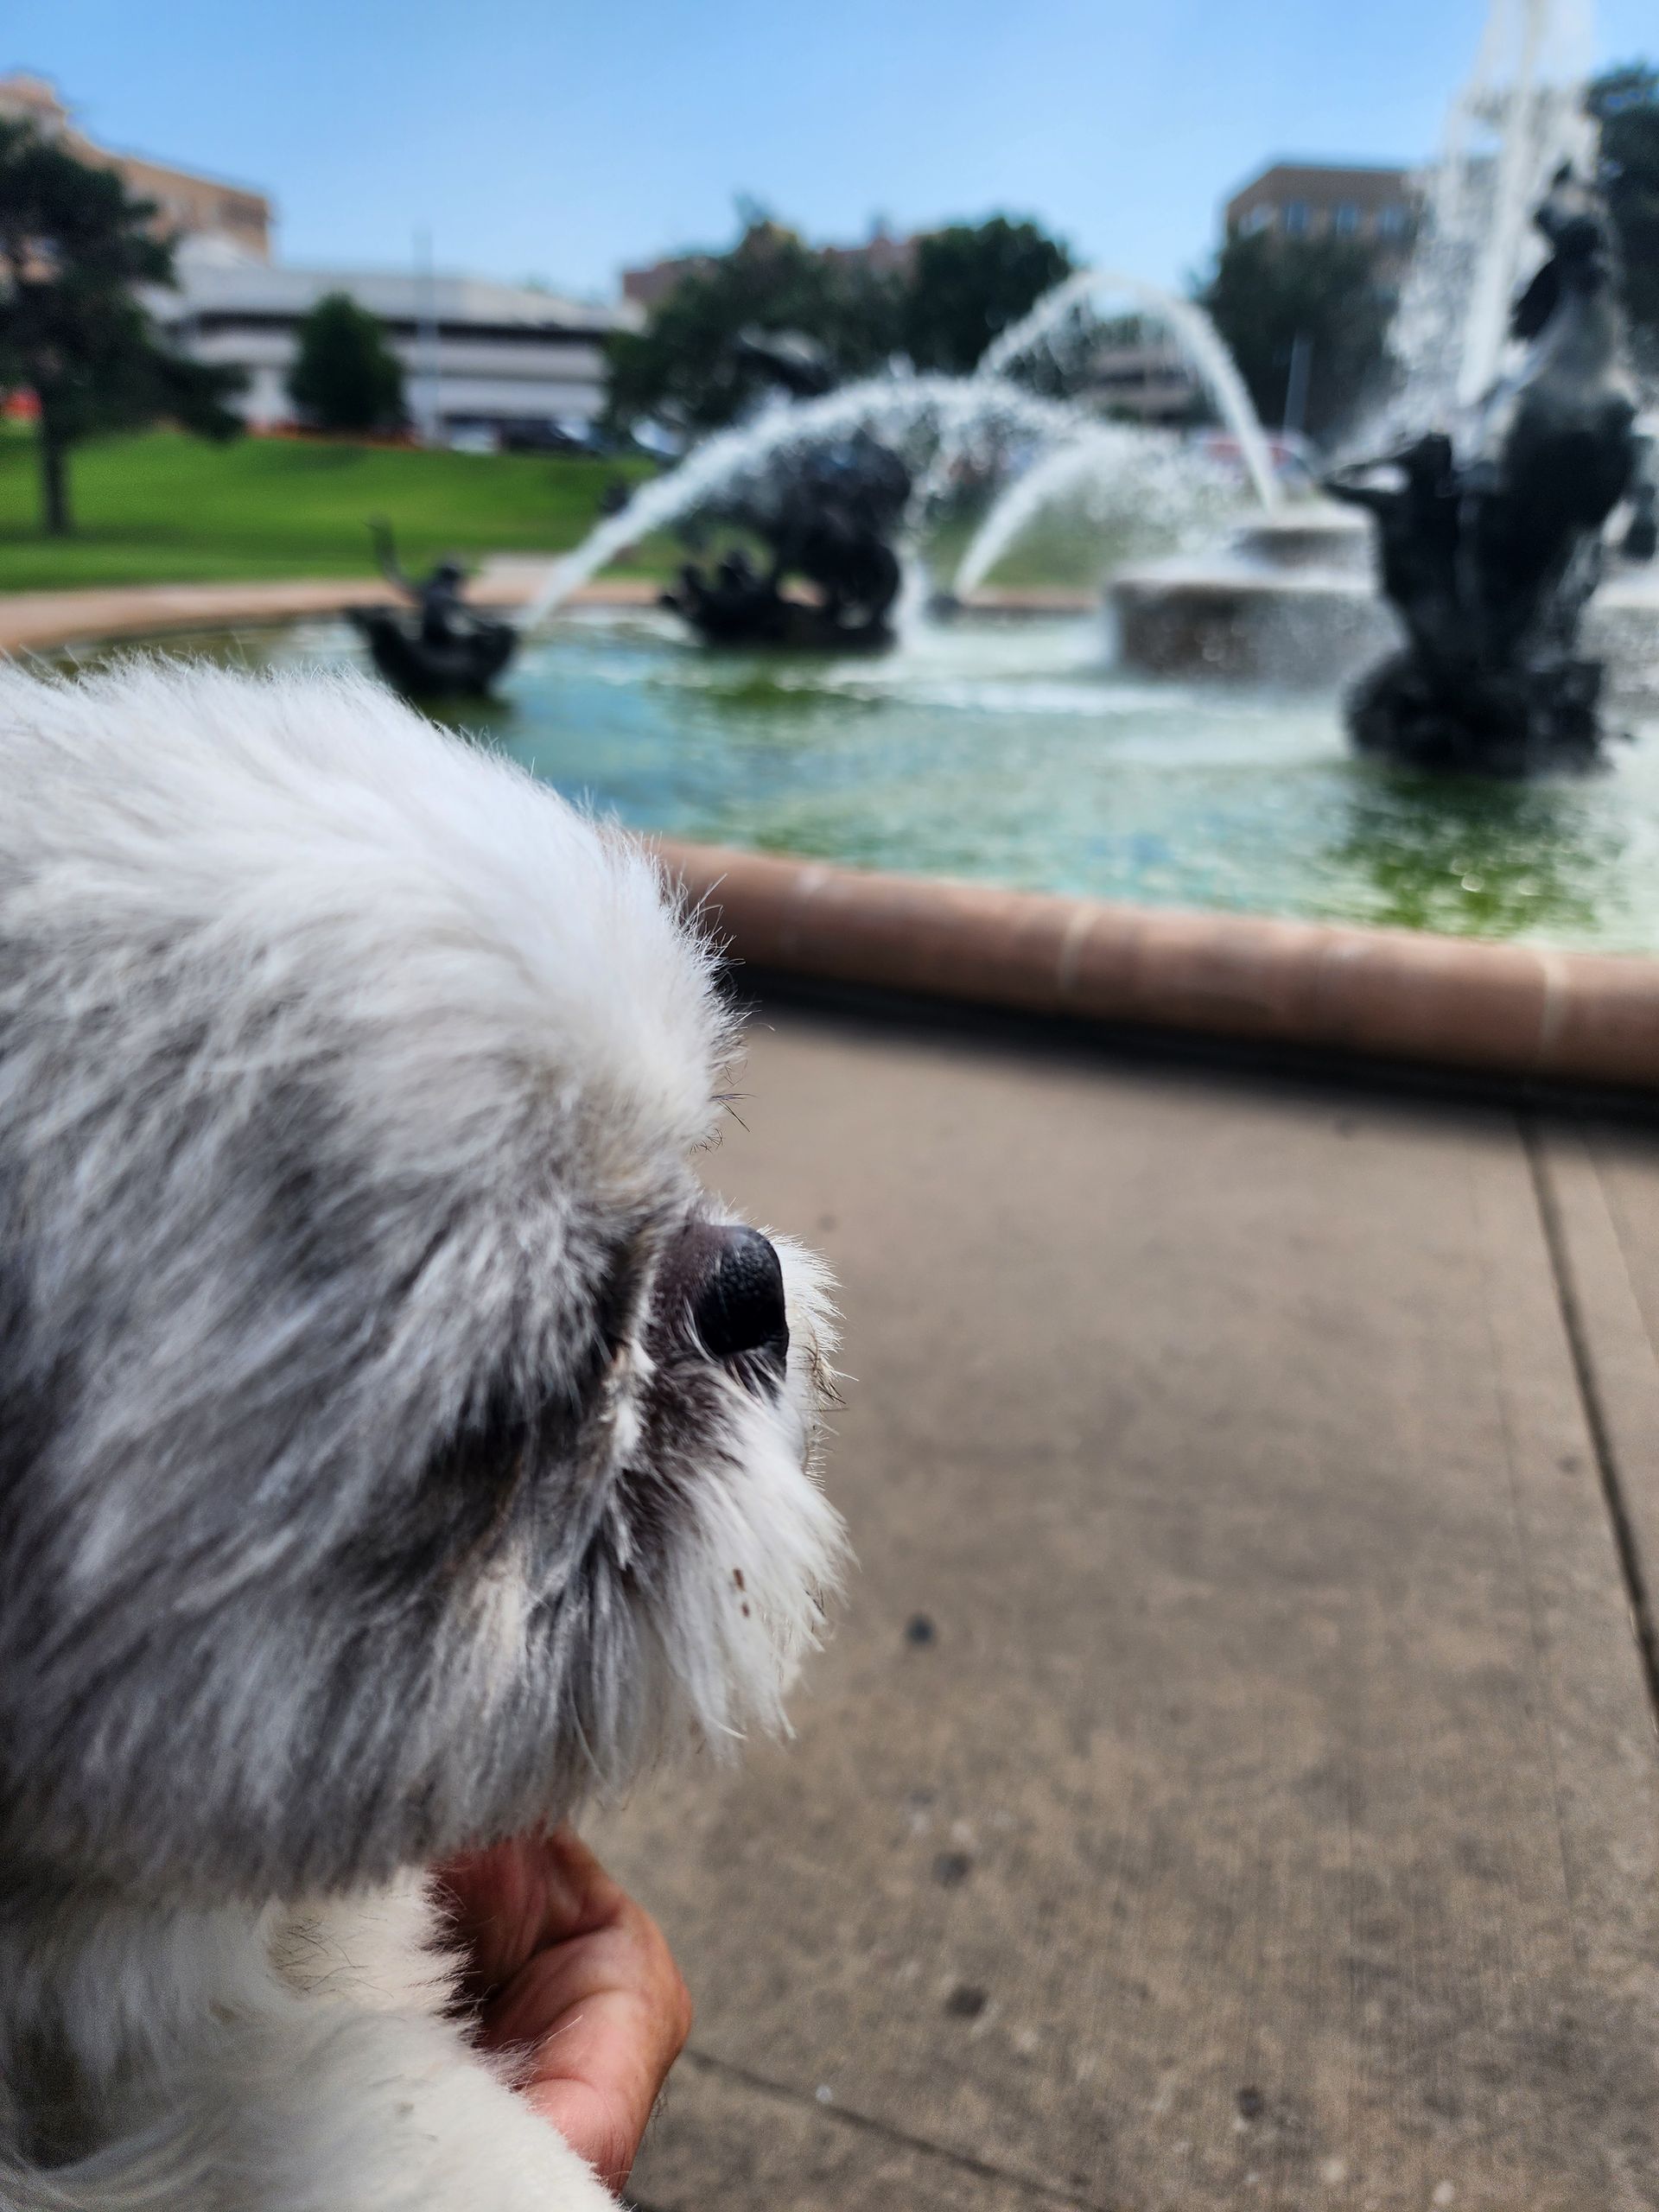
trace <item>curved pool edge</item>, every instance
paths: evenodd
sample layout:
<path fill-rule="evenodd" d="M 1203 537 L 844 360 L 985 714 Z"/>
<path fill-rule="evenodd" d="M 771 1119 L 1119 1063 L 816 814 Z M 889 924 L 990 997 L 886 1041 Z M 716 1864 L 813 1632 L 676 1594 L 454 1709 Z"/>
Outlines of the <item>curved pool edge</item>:
<path fill-rule="evenodd" d="M 354 577 L 99 587 L 0 593 L 0 655 L 51 651 L 66 646 L 220 627 L 273 626 L 296 620 L 337 615 L 350 607 L 386 596 L 381 579 L 366 573 Z M 1072 615 L 1089 613 L 1102 604 L 1097 593 L 1011 589 L 976 593 L 969 602 L 974 613 L 1007 615 Z M 479 605 L 508 611 L 528 603 L 550 565 L 535 560 L 486 563 L 471 585 L 468 595 Z M 649 578 L 613 577 L 593 580 L 573 591 L 565 604 L 575 608 L 629 613 L 656 607 L 663 584 Z"/>
<path fill-rule="evenodd" d="M 337 578 L 80 588 L 0 594 L 0 653 L 31 652 L 120 639 L 161 637 L 170 632 L 278 624 L 309 617 L 337 616 L 348 607 L 386 598 L 383 580 L 371 574 Z M 506 610 L 521 606 L 531 597 L 543 572 L 541 567 L 490 569 L 487 564 L 468 591 L 475 604 Z M 646 579 L 615 578 L 582 587 L 571 595 L 572 605 L 628 612 L 655 605 L 660 586 Z"/>
<path fill-rule="evenodd" d="M 877 872 L 651 837 L 664 868 L 741 963 L 774 973 L 1046 1015 L 1566 1084 L 1659 1090 L 1659 961 L 1248 915 L 1167 910 Z"/>

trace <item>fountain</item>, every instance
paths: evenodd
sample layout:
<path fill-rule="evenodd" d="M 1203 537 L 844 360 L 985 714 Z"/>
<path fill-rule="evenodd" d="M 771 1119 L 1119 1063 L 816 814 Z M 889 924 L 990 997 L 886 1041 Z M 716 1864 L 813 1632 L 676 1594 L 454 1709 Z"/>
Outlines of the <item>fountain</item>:
<path fill-rule="evenodd" d="M 1216 529 L 1236 508 L 1236 492 L 1229 476 L 1217 464 L 1165 435 L 1110 422 L 1093 423 L 1045 452 L 1012 481 L 993 503 L 962 556 L 951 588 L 951 599 L 959 603 L 977 590 L 1039 518 L 1067 500 L 1084 499 L 1096 526 L 1105 527 L 1118 517 L 1157 518 L 1156 526 L 1168 538 L 1213 537 Z"/>
<path fill-rule="evenodd" d="M 951 587 L 934 601 L 942 609 L 954 609 L 977 588 L 1042 514 L 1068 500 L 1085 499 L 1103 526 L 1119 518 L 1156 516 L 1164 535 L 1182 542 L 1203 529 L 1211 535 L 1230 505 L 1225 472 L 1169 434 L 1090 416 L 1070 439 L 1049 448 L 1006 486 L 986 514 L 959 561 Z M 1063 372 L 1069 355 L 1088 350 L 1095 335 L 1087 321 L 1091 307 L 1105 295 L 1127 295 L 1144 315 L 1165 327 L 1190 362 L 1234 440 L 1254 494 L 1266 512 L 1277 507 L 1280 493 L 1268 443 L 1236 365 L 1207 314 L 1196 304 L 1122 272 L 1096 267 L 1065 279 L 991 343 L 975 372 L 976 380 L 1003 378 L 1045 357 Z"/>
<path fill-rule="evenodd" d="M 1230 353 L 1206 312 L 1198 304 L 1122 271 L 1096 267 L 1072 275 L 1039 300 L 1027 315 L 999 335 L 982 359 L 978 373 L 989 377 L 1008 376 L 1016 365 L 1053 346 L 1067 327 L 1077 327 L 1096 300 L 1109 295 L 1128 296 L 1144 315 L 1166 329 L 1190 361 L 1236 444 L 1241 459 L 1262 508 L 1271 512 L 1280 503 L 1280 492 L 1271 450 L 1252 401 Z"/>
<path fill-rule="evenodd" d="M 1595 163 L 1594 130 L 1583 107 L 1582 89 L 1591 72 L 1593 41 L 1590 0 L 1493 0 L 1473 69 L 1451 104 L 1440 155 L 1427 180 L 1420 230 L 1390 339 L 1401 375 L 1376 442 L 1402 440 L 1430 423 L 1465 429 L 1500 372 L 1507 338 L 1509 302 L 1544 257 L 1528 219 L 1563 165 L 1590 175 Z"/>
<path fill-rule="evenodd" d="M 1444 780 L 1379 772 L 1344 734 L 1338 684 L 1402 645 L 1402 615 L 1370 578 L 1372 522 L 1360 508 L 1263 490 L 1224 550 L 1118 573 L 1116 654 L 1089 606 L 1007 597 L 1004 619 L 931 622 L 918 548 L 949 544 L 967 498 L 999 484 L 954 572 L 966 594 L 995 578 L 1039 518 L 1082 504 L 1092 555 L 1147 523 L 1185 538 L 1227 525 L 1250 493 L 1241 470 L 1221 475 L 1178 437 L 1122 425 L 1050 394 L 1071 341 L 1094 346 L 1124 280 L 1094 271 L 1039 304 L 967 378 L 894 372 L 824 392 L 821 365 L 797 349 L 777 378 L 790 391 L 640 489 L 561 562 L 524 621 L 532 630 L 625 548 L 699 517 L 739 517 L 766 543 L 778 488 L 861 454 L 893 475 L 878 539 L 904 572 L 897 601 L 890 564 L 843 594 L 836 650 L 766 656 L 688 650 L 678 620 L 641 610 L 636 587 L 522 639 L 492 741 L 529 771 L 630 827 L 676 837 L 1011 887 L 1090 894 L 1141 905 L 1410 928 L 1617 952 L 1659 950 L 1659 593 L 1626 559 L 1656 536 L 1653 490 L 1637 484 L 1629 525 L 1608 527 L 1605 581 L 1589 601 L 1577 645 L 1560 646 L 1554 714 L 1568 725 L 1583 700 L 1573 664 L 1605 658 L 1613 702 L 1649 740 L 1618 757 L 1618 775 Z M 1386 550 L 1396 601 L 1433 652 L 1440 616 L 1421 582 L 1490 563 L 1512 435 L 1538 378 L 1497 378 L 1500 406 L 1457 408 L 1469 352 L 1459 321 L 1455 374 L 1440 340 L 1408 361 L 1408 391 L 1447 368 L 1446 395 L 1387 437 L 1398 467 L 1352 477 L 1358 491 L 1407 493 L 1431 527 Z M 288 631 L 200 637 L 175 649 L 278 666 L 365 658 L 344 624 L 310 622 Z M 1472 175 L 1435 195 L 1433 223 L 1466 224 L 1460 253 L 1495 253 L 1496 178 L 1471 124 L 1459 126 Z M 1566 338 L 1540 253 L 1503 226 L 1503 259 L 1528 299 L 1534 367 Z M 1570 110 L 1549 88 L 1548 41 L 1538 35 L 1522 111 L 1542 144 Z M 1595 555 L 1590 518 L 1577 517 L 1573 589 L 1549 588 L 1522 601 L 1573 612 Z M 1446 505 L 1468 512 L 1476 562 L 1447 552 Z M 874 619 L 895 633 L 891 652 L 840 650 Z M 741 571 L 697 576 L 702 596 L 753 588 Z M 1420 442 L 1441 407 L 1452 445 Z M 791 556 L 791 575 L 823 565 L 810 546 Z M 1212 361 L 1211 385 L 1224 414 L 1227 371 Z M 1469 275 L 1440 292 L 1471 302 L 1478 288 Z M 1242 408 L 1232 425 L 1241 455 L 1253 442 Z M 1502 121 L 1488 82 L 1482 130 Z M 472 703 L 452 713 L 467 728 L 485 719 Z M 1435 287 L 1413 277 L 1420 308 Z"/>
<path fill-rule="evenodd" d="M 791 334 L 744 334 L 737 349 L 767 373 L 779 395 L 753 419 L 702 444 L 676 469 L 601 523 L 556 569 L 520 620 L 534 629 L 623 549 L 651 531 L 690 523 L 728 524 L 761 540 L 771 557 L 764 574 L 741 547 L 726 554 L 714 571 L 688 563 L 663 601 L 710 643 L 842 649 L 888 645 L 903 573 L 902 553 L 976 442 L 1033 443 L 1043 458 L 1016 478 L 990 510 L 959 567 L 955 594 L 974 588 L 1043 507 L 1087 484 L 1109 481 L 1125 508 L 1161 515 L 1175 535 L 1223 512 L 1222 473 L 1166 433 L 1103 422 L 1083 404 L 1043 397 L 1014 380 L 1013 372 L 1054 343 L 1103 292 L 1127 293 L 1176 336 L 1215 402 L 1264 511 L 1279 502 L 1271 452 L 1234 362 L 1203 309 L 1133 276 L 1094 269 L 1065 281 L 995 341 L 969 378 L 893 372 L 832 391 L 827 359 L 811 342 Z M 811 601 L 787 592 L 791 575 L 817 589 Z"/>
<path fill-rule="evenodd" d="M 878 648 L 893 642 L 888 617 L 899 594 L 903 569 L 891 541 L 901 526 L 912 489 L 912 474 L 900 458 L 862 429 L 830 446 L 798 454 L 788 470 L 732 488 L 698 518 L 732 525 L 762 539 L 772 555 L 769 569 L 760 573 L 741 546 L 726 553 L 712 576 L 696 563 L 683 563 L 674 588 L 661 594 L 659 604 L 680 614 L 709 645 L 825 651 Z M 785 590 L 791 575 L 800 577 L 820 595 L 810 601 Z"/>
<path fill-rule="evenodd" d="M 900 594 L 903 571 L 892 542 L 902 528 L 913 487 L 912 474 L 899 455 L 861 426 L 840 438 L 773 455 L 766 468 L 736 472 L 694 517 L 699 526 L 720 523 L 760 539 L 772 556 L 766 574 L 758 572 L 742 545 L 726 553 L 711 579 L 705 568 L 688 562 L 658 603 L 679 613 L 709 645 L 828 651 L 880 649 L 894 641 L 887 618 Z M 742 362 L 761 370 L 787 398 L 823 398 L 834 388 L 834 371 L 823 349 L 800 334 L 748 333 L 739 338 L 735 350 Z M 818 594 L 810 601 L 785 591 L 785 581 L 798 576 Z"/>
<path fill-rule="evenodd" d="M 381 520 L 369 525 L 382 574 L 416 613 L 412 615 L 395 608 L 369 607 L 349 609 L 349 618 L 366 642 L 378 673 L 396 690 L 414 701 L 485 696 L 512 661 L 518 639 L 512 624 L 484 615 L 465 603 L 465 571 L 455 560 L 440 560 L 423 579 L 410 578 L 400 565 L 391 526 Z"/>
<path fill-rule="evenodd" d="M 1459 484 L 1474 491 L 1504 460 L 1529 473 L 1541 465 L 1538 434 L 1550 391 L 1565 397 L 1560 367 L 1541 383 L 1546 358 L 1599 342 L 1599 365 L 1580 360 L 1580 401 L 1593 412 L 1592 385 L 1610 398 L 1619 381 L 1616 335 L 1577 312 L 1554 321 L 1538 280 L 1548 245 L 1527 220 L 1564 164 L 1593 175 L 1594 132 L 1582 104 L 1591 47 L 1586 0 L 1494 0 L 1472 77 L 1452 102 L 1441 159 L 1426 184 L 1422 220 L 1391 340 L 1400 370 L 1395 397 L 1366 433 L 1366 449 L 1407 455 L 1387 484 L 1344 471 L 1337 485 L 1351 500 L 1357 484 L 1413 499 L 1428 546 L 1452 503 L 1429 433 L 1447 440 Z M 1348 683 L 1401 645 L 1401 631 L 1424 616 L 1422 578 L 1405 582 L 1395 555 L 1384 550 L 1385 593 L 1379 594 L 1368 572 L 1367 522 L 1352 505 L 1291 505 L 1240 531 L 1217 553 L 1142 565 L 1118 573 L 1112 587 L 1122 664 L 1138 671 L 1325 689 Z M 1520 632 L 1498 645 L 1504 626 L 1491 601 L 1504 565 L 1496 541 L 1516 523 L 1515 484 L 1505 504 L 1485 502 L 1481 582 L 1459 554 L 1460 588 L 1485 601 L 1468 616 L 1499 661 L 1573 658 L 1565 641 L 1543 649 L 1541 630 L 1583 618 L 1581 663 L 1607 663 L 1613 696 L 1638 710 L 1659 690 L 1659 588 L 1634 566 L 1652 535 L 1652 494 L 1638 464 L 1629 484 L 1633 515 L 1604 584 L 1590 601 L 1601 549 L 1584 544 L 1572 579 L 1537 597 L 1531 582 L 1516 584 Z M 1576 749 L 1561 734 L 1572 715 L 1563 696 L 1553 740 L 1535 721 L 1523 752 L 1560 760 Z M 1535 392 L 1529 427 L 1513 449 L 1506 442 L 1524 390 Z M 1565 554 L 1590 525 L 1564 519 L 1554 543 Z M 1512 338 L 1506 309 L 1517 292 L 1529 303 Z M 1402 625 L 1390 575 L 1415 611 Z M 1367 745 L 1382 741 L 1374 713 L 1363 717 Z M 1390 509 L 1396 536 L 1406 511 Z"/>
<path fill-rule="evenodd" d="M 534 630 L 624 549 L 651 532 L 673 527 L 690 516 L 713 513 L 773 515 L 779 482 L 821 480 L 822 456 L 863 440 L 898 459 L 909 478 L 903 505 L 906 527 L 914 515 L 930 469 L 950 468 L 972 450 L 975 441 L 1024 439 L 1044 445 L 1071 442 L 1093 419 L 1078 406 L 1039 397 L 1001 377 L 883 376 L 867 378 L 819 397 L 771 403 L 755 419 L 707 440 L 675 469 L 639 492 L 621 512 L 603 520 L 559 563 L 520 618 L 522 627 Z M 894 475 L 876 498 L 885 524 L 898 484 Z"/>
<path fill-rule="evenodd" d="M 1402 620 L 1408 643 L 1365 677 L 1351 698 L 1349 721 L 1357 746 L 1414 766 L 1517 774 L 1541 766 L 1589 764 L 1599 751 L 1602 664 L 1578 652 L 1580 617 L 1602 572 L 1604 529 L 1634 484 L 1636 400 L 1622 372 L 1623 322 L 1612 282 L 1606 209 L 1599 194 L 1563 166 L 1537 211 L 1535 224 L 1552 250 L 1514 303 L 1510 327 L 1529 349 L 1516 372 L 1492 386 L 1463 461 L 1445 432 L 1429 432 L 1382 462 L 1352 464 L 1326 480 L 1330 492 L 1371 513 L 1377 531 L 1383 588 Z"/>

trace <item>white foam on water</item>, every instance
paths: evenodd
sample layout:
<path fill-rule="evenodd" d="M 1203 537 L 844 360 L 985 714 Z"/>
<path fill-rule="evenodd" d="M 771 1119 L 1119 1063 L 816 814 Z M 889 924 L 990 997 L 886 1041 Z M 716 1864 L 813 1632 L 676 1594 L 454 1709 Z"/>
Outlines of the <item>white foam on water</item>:
<path fill-rule="evenodd" d="M 1383 440 L 1435 424 L 1456 431 L 1497 379 L 1507 353 L 1510 302 L 1544 256 L 1529 219 L 1555 171 L 1566 161 L 1585 169 L 1593 163 L 1597 134 L 1583 103 L 1594 50 L 1592 0 L 1492 0 L 1471 75 L 1450 104 L 1440 156 L 1427 177 L 1422 221 L 1390 339 L 1402 378 L 1382 430 Z"/>
<path fill-rule="evenodd" d="M 1047 347 L 1060 331 L 1084 313 L 1097 298 L 1128 296 L 1146 316 L 1165 327 L 1188 359 L 1237 443 L 1241 457 L 1262 505 L 1270 511 L 1280 503 L 1280 486 L 1266 434 L 1232 355 L 1208 314 L 1197 302 L 1120 270 L 1096 266 L 1067 278 L 1041 298 L 1025 317 L 999 335 L 982 358 L 978 372 L 988 378 L 1005 377 L 1019 364 Z"/>

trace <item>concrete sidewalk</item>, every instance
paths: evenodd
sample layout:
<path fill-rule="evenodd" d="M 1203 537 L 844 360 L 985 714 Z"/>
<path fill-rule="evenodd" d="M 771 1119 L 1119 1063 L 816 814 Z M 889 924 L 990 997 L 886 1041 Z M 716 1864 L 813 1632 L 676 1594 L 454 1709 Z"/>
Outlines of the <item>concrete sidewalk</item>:
<path fill-rule="evenodd" d="M 1006 2212 L 1059 2202 L 1135 2212 L 1245 2206 L 1578 2212 L 1659 2205 L 1659 1752 L 1631 1594 L 1659 1583 L 1659 1136 L 1232 1075 L 1135 1066 L 1089 1048 L 781 1013 L 755 1034 L 746 1098 L 710 1179 L 761 1219 L 814 1241 L 842 1278 L 851 1376 L 830 1471 L 862 1562 L 839 1634 L 796 1701 L 797 1741 L 646 1787 L 596 1836 L 666 1925 L 700 2003 L 694 2043 L 635 2177 L 634 2195 L 658 2212 Z"/>

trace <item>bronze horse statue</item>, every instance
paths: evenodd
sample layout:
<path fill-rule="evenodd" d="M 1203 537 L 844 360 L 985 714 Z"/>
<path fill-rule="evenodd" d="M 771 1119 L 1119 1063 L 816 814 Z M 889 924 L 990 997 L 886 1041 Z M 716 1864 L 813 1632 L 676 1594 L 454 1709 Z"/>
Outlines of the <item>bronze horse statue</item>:
<path fill-rule="evenodd" d="M 1614 282 L 1605 207 L 1597 190 L 1563 168 L 1535 218 L 1551 253 L 1512 307 L 1511 332 L 1528 349 L 1514 375 L 1497 385 L 1483 402 L 1466 459 L 1457 458 L 1450 437 L 1434 431 L 1389 455 L 1339 470 L 1325 480 L 1331 495 L 1369 511 L 1376 524 L 1381 582 L 1406 631 L 1406 646 L 1361 680 L 1349 702 L 1349 725 L 1357 748 L 1417 768 L 1510 775 L 1595 762 L 1604 738 L 1599 709 L 1603 669 L 1576 649 L 1582 612 L 1601 575 L 1605 529 L 1627 497 L 1637 510 L 1626 554 L 1640 557 L 1642 512 L 1634 396 L 1623 372 L 1624 323 Z"/>
<path fill-rule="evenodd" d="M 763 569 L 740 547 L 726 554 L 714 572 L 689 562 L 661 602 L 682 616 L 709 644 L 834 651 L 879 649 L 893 643 L 889 618 L 903 579 L 892 540 L 900 528 L 912 491 L 912 475 L 900 457 L 861 429 L 841 437 L 785 450 L 702 512 L 697 524 L 724 523 L 758 540 L 768 556 Z M 737 340 L 736 359 L 797 399 L 820 397 L 833 387 L 833 373 L 820 347 L 793 334 L 749 334 Z M 810 598 L 785 588 L 791 577 L 809 587 Z"/>

